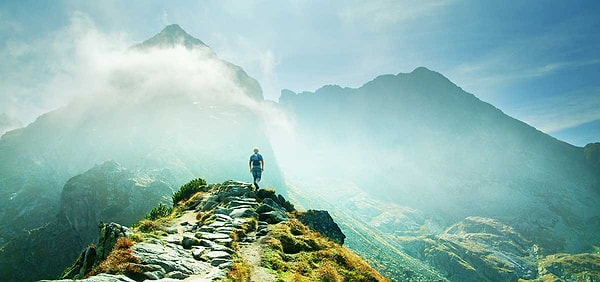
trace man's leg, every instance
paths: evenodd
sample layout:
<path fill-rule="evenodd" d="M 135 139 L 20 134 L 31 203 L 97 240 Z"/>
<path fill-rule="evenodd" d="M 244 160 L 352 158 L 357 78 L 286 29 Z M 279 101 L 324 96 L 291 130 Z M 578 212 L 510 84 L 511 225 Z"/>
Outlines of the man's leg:
<path fill-rule="evenodd" d="M 260 181 L 260 170 L 253 169 L 253 171 L 254 185 L 257 191 L 259 188 L 258 182 Z"/>

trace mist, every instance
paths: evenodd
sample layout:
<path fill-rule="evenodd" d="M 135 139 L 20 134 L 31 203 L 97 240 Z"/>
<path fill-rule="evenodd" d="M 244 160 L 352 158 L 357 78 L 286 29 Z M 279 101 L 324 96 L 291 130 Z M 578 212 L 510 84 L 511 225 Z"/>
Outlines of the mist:
<path fill-rule="evenodd" d="M 597 216 L 598 210 L 589 204 L 573 205 L 579 195 L 594 194 L 594 172 L 581 161 L 583 153 L 580 149 L 555 139 L 522 122 L 505 115 L 502 111 L 466 92 L 438 73 L 420 67 L 411 73 L 380 76 L 358 88 L 343 88 L 332 84 L 313 92 L 294 93 L 285 89 L 279 102 L 293 127 L 290 134 L 281 134 L 272 139 L 273 146 L 292 192 L 309 208 L 328 208 L 341 218 L 370 228 L 375 227 L 387 235 L 420 234 L 435 234 L 471 215 L 502 219 L 532 238 L 552 238 L 544 247 L 580 251 L 589 248 L 590 234 L 578 229 L 567 215 L 556 211 L 554 207 L 567 205 L 569 210 L 585 221 Z M 539 225 L 538 218 L 555 218 Z M 564 239 L 566 233 L 577 240 Z M 548 229 L 561 230 L 550 234 Z"/>
<path fill-rule="evenodd" d="M 12 229 L 26 230 L 42 225 L 60 208 L 62 189 L 66 181 L 110 159 L 133 171 L 141 171 L 174 189 L 193 178 L 201 177 L 212 183 L 233 179 L 249 182 L 248 159 L 253 147 L 260 147 L 266 163 L 262 187 L 274 188 L 306 209 L 328 209 L 350 235 L 347 245 L 360 250 L 360 236 L 372 232 L 400 245 L 403 236 L 436 236 L 470 216 L 486 217 L 503 220 L 549 251 L 586 251 L 599 236 L 584 225 L 598 217 L 600 204 L 596 198 L 598 177 L 584 161 L 582 149 L 557 140 L 507 115 L 462 89 L 440 74 L 425 68 L 417 68 L 413 72 L 379 76 L 357 88 L 327 85 L 314 92 L 295 93 L 284 89 L 278 103 L 265 101 L 259 84 L 240 67 L 223 60 L 207 45 L 188 36 L 179 26 L 170 25 L 158 35 L 142 43 L 131 40 L 127 34 L 102 33 L 85 14 L 76 12 L 67 28 L 13 52 L 47 53 L 42 67 L 35 69 L 29 62 L 17 68 L 14 76 L 3 79 L 0 91 L 6 97 L 18 97 L 0 106 L 0 127 L 2 138 L 0 169 L 1 200 L 7 208 L 3 217 L 13 229 L 0 228 L 0 244 L 19 236 Z M 30 198 L 39 196 L 41 200 L 31 209 Z M 27 222 L 23 217 L 34 218 L 37 222 Z M 10 80 L 16 76 L 31 78 Z"/>

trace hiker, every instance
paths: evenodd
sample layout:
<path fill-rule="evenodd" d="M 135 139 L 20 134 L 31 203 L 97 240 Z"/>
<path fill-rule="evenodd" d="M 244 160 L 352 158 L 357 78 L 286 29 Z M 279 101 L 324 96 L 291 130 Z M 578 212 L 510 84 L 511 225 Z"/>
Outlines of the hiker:
<path fill-rule="evenodd" d="M 260 151 L 259 150 L 256 146 L 253 150 L 254 152 L 255 153 L 250 156 L 249 164 L 250 172 L 252 173 L 254 180 L 254 185 L 257 190 L 259 189 L 258 183 L 260 182 L 261 178 L 262 171 L 264 171 L 264 163 L 262 155 L 258 153 Z"/>

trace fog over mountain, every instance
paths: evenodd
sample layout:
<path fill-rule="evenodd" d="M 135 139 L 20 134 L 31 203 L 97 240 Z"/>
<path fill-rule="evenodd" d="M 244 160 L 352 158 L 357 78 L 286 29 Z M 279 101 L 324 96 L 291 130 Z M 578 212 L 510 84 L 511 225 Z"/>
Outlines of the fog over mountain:
<path fill-rule="evenodd" d="M 67 105 L 38 117 L 36 121 L 26 127 L 7 132 L 0 140 L 0 204 L 4 207 L 0 213 L 0 244 L 4 246 L 1 252 L 0 275 L 15 280 L 40 278 L 62 270 L 39 267 L 25 274 L 16 270 L 34 266 L 48 258 L 36 256 L 34 250 L 46 245 L 51 238 L 37 235 L 27 244 L 32 233 L 55 219 L 65 204 L 65 199 L 82 200 L 74 196 L 65 195 L 69 190 L 63 188 L 69 179 L 107 161 L 114 161 L 129 171 L 141 171 L 143 176 L 127 176 L 135 183 L 164 183 L 168 188 L 161 188 L 165 198 L 170 198 L 172 191 L 190 179 L 201 176 L 212 182 L 220 182 L 232 178 L 250 180 L 247 159 L 255 145 L 266 155 L 273 156 L 262 120 L 262 92 L 258 83 L 237 66 L 219 59 L 212 50 L 197 39 L 193 39 L 177 25 L 167 27 L 154 38 L 126 50 L 108 52 L 95 48 L 87 48 L 80 67 L 88 69 L 73 81 L 86 80 L 90 83 L 70 85 L 83 93 Z M 97 222 L 69 222 L 66 226 L 77 224 L 92 230 L 80 230 L 79 247 L 64 241 L 75 254 L 86 244 L 95 239 Z M 275 158 L 269 158 L 264 184 L 279 187 L 285 192 L 283 181 Z M 158 203 L 137 204 L 132 212 L 141 218 Z M 106 209 L 86 219 L 109 221 L 115 214 Z M 84 186 L 90 189 L 101 189 L 106 181 Z M 83 193 L 90 199 L 83 200 L 91 205 L 97 197 Z M 49 253 L 62 249 L 61 244 L 53 244 L 56 249 L 44 252 Z M 24 246 L 27 251 L 15 252 Z"/>
<path fill-rule="evenodd" d="M 283 90 L 278 103 L 264 101 L 260 84 L 240 67 L 220 59 L 211 48 L 176 25 L 169 25 L 151 39 L 122 49 L 105 47 L 111 44 L 92 32 L 82 38 L 75 54 L 77 64 L 63 86 L 75 97 L 66 105 L 40 116 L 28 126 L 6 132 L 0 140 L 0 235 L 0 275 L 12 281 L 52 278 L 94 237 L 97 221 L 120 220 L 129 225 L 149 212 L 158 202 L 167 202 L 172 192 L 191 178 L 202 177 L 213 183 L 231 179 L 251 181 L 247 162 L 253 146 L 259 146 L 266 162 L 262 187 L 272 187 L 307 208 L 327 208 L 346 234 L 346 245 L 368 259 L 383 274 L 396 281 L 486 281 L 536 279 L 546 274 L 542 263 L 555 263 L 550 256 L 557 253 L 590 254 L 592 263 L 599 261 L 595 250 L 600 240 L 600 172 L 598 144 L 582 148 L 560 141 L 508 115 L 457 86 L 441 74 L 421 66 L 409 73 L 380 75 L 357 89 L 328 84 L 313 93 Z M 63 233 L 75 237 L 61 242 Z"/>

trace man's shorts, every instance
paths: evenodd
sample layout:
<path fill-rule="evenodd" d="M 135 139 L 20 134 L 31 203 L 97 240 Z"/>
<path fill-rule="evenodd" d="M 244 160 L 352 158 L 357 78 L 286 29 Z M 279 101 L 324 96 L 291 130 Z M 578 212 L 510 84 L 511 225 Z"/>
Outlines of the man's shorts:
<path fill-rule="evenodd" d="M 259 167 L 253 167 L 252 170 L 252 174 L 255 181 L 260 180 L 261 178 L 262 173 L 262 169 Z"/>

